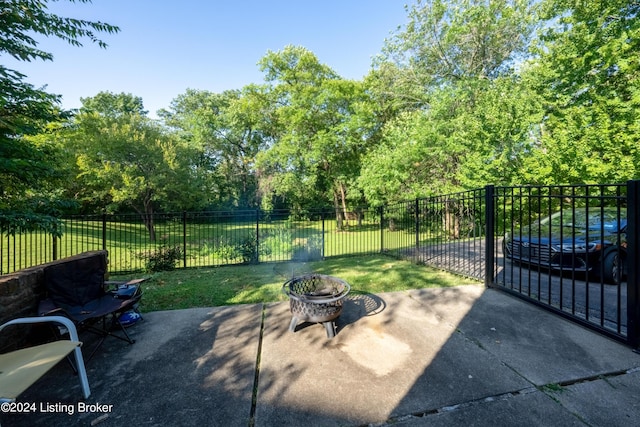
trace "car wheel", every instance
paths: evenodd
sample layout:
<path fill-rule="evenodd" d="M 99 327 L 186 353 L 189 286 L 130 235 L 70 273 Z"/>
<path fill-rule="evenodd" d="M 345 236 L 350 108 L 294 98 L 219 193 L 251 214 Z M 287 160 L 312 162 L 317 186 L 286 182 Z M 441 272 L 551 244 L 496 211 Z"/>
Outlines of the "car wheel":
<path fill-rule="evenodd" d="M 619 251 L 612 251 L 605 256 L 604 263 L 604 273 L 603 278 L 605 282 L 611 284 L 618 285 L 622 282 L 624 269 L 624 258 L 620 256 Z"/>

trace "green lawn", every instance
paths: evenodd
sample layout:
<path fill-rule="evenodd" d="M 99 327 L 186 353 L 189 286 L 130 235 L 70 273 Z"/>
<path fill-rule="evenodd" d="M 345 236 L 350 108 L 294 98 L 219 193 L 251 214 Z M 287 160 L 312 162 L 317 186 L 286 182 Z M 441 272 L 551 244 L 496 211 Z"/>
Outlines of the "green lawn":
<path fill-rule="evenodd" d="M 143 271 L 146 263 L 144 255 L 156 252 L 161 245 L 180 248 L 183 254 L 176 267 L 195 267 L 216 266 L 243 263 L 242 249 L 248 240 L 257 244 L 260 262 L 275 262 L 286 261 L 307 254 L 335 257 L 346 255 L 359 255 L 398 250 L 414 246 L 418 239 L 422 245 L 434 240 L 434 234 L 422 229 L 417 236 L 411 222 L 404 225 L 397 223 L 392 231 L 387 227 L 381 229 L 374 219 L 357 224 L 353 220 L 345 230 L 337 230 L 335 219 L 304 221 L 282 220 L 255 222 L 210 222 L 193 219 L 184 223 L 177 217 L 170 219 L 158 219 L 156 223 L 157 242 L 150 242 L 146 228 L 133 216 L 110 219 L 104 222 L 98 217 L 63 220 L 63 237 L 54 240 L 50 235 L 34 232 L 0 238 L 0 249 L 1 255 L 0 274 L 5 274 L 24 268 L 50 261 L 55 257 L 59 259 L 86 251 L 105 249 L 109 252 L 109 267 L 111 272 Z"/>
<path fill-rule="evenodd" d="M 265 302 L 283 301 L 287 298 L 281 291 L 282 284 L 294 275 L 312 272 L 331 275 L 344 279 L 352 286 L 352 293 L 376 293 L 433 287 L 447 287 L 478 282 L 438 270 L 382 255 L 346 257 L 306 263 L 299 262 L 267 263 L 252 265 L 183 269 L 150 275 L 148 280 L 143 283 L 144 294 L 141 307 L 144 312 L 151 311 Z"/>

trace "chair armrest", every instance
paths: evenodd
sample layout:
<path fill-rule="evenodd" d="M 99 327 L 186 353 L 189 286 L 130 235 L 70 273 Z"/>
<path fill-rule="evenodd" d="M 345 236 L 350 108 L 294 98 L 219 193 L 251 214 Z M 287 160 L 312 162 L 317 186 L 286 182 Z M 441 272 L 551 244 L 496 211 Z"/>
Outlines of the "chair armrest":
<path fill-rule="evenodd" d="M 75 341 L 79 341 L 78 334 L 75 326 L 73 322 L 69 319 L 65 317 L 59 316 L 46 316 L 42 317 L 31 317 L 19 318 L 12 320 L 0 325 L 0 331 L 6 327 L 11 325 L 20 324 L 29 324 L 51 322 L 55 323 L 59 323 L 65 326 L 69 332 L 70 340 Z"/>

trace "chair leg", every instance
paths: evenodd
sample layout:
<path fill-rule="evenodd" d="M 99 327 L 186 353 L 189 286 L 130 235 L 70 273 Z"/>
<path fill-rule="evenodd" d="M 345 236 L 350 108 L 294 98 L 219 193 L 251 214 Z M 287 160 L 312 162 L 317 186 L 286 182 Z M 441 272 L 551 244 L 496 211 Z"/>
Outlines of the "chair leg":
<path fill-rule="evenodd" d="M 119 320 L 117 315 L 114 314 L 113 317 L 112 323 L 112 327 L 116 324 L 118 325 L 124 334 L 126 338 L 126 339 L 118 336 L 116 335 L 112 335 L 126 341 L 130 344 L 136 343 L 135 342 L 135 340 L 130 337 L 126 329 Z"/>
<path fill-rule="evenodd" d="M 80 347 L 74 348 L 74 351 L 76 366 L 80 382 L 84 397 L 86 400 L 90 395 L 90 389 L 89 385 L 85 366 L 82 354 Z"/>
<path fill-rule="evenodd" d="M 87 358 L 86 357 L 87 362 L 89 362 L 103 343 L 107 335 L 101 335 L 99 342 L 95 345 L 94 345 L 93 349 Z"/>
<path fill-rule="evenodd" d="M 59 339 L 64 335 L 60 333 L 60 329 L 50 323 L 49 328 L 51 331 L 54 338 Z M 74 375 L 78 375 L 78 371 L 71 358 L 70 354 L 68 354 L 65 358 L 67 362 L 73 371 Z"/>
<path fill-rule="evenodd" d="M 131 344 L 135 343 L 135 340 L 131 338 L 123 325 L 119 322 L 117 314 L 112 314 L 112 320 L 109 328 L 107 329 L 106 316 L 102 318 L 102 329 L 96 327 L 92 325 L 84 325 L 84 330 L 94 333 L 100 336 L 100 340 L 95 345 L 86 360 L 88 362 L 90 361 L 101 346 L 105 340 L 107 336 L 111 336 Z M 110 331 L 114 329 L 116 325 L 122 330 L 124 337 Z"/>
<path fill-rule="evenodd" d="M 70 355 L 67 355 L 66 358 L 68 364 L 69 364 L 73 371 L 74 375 L 77 375 L 78 373 L 78 371 L 76 367 L 71 359 Z"/>

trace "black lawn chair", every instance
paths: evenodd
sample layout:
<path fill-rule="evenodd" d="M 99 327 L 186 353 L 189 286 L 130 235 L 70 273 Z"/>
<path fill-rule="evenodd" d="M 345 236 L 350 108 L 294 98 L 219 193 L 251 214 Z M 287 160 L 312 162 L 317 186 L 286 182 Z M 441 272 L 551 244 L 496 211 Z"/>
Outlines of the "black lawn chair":
<path fill-rule="evenodd" d="M 60 263 L 46 266 L 44 272 L 44 279 L 48 297 L 39 303 L 39 314 L 43 316 L 52 315 L 64 315 L 73 321 L 79 331 L 88 331 L 99 335 L 100 339 L 86 361 L 90 360 L 107 336 L 112 336 L 132 344 L 136 342 L 129 336 L 124 326 L 120 323 L 119 316 L 124 312 L 135 309 L 137 303 L 141 297 L 140 293 L 129 299 L 120 299 L 113 293 L 107 292 L 104 279 L 107 267 L 106 253 L 102 256 L 94 256 L 81 257 L 69 263 Z"/>

